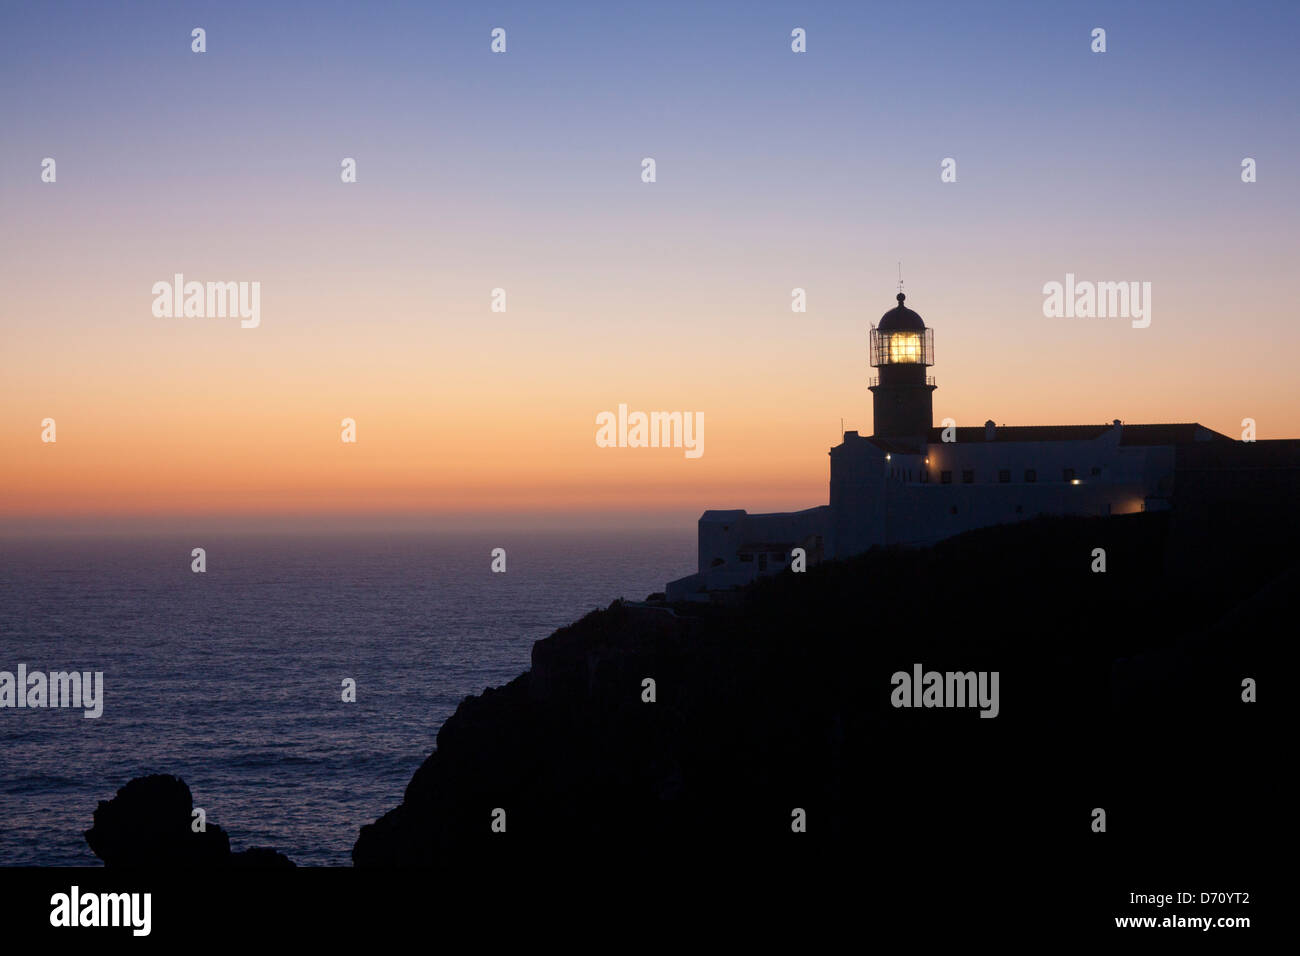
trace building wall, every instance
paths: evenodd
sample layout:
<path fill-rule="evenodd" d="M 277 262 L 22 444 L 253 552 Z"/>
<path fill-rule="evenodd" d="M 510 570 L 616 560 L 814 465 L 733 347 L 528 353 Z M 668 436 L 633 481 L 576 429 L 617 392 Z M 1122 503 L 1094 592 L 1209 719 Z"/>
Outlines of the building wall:
<path fill-rule="evenodd" d="M 827 538 L 827 557 L 832 558 L 863 552 L 886 537 L 887 496 L 884 491 L 890 464 L 879 449 L 864 440 L 850 441 L 846 439 L 845 443 L 831 449 L 831 473 L 830 492 L 831 528 Z"/>
<path fill-rule="evenodd" d="M 1168 487 L 1173 468 L 1172 448 L 1119 445 L 1119 430 L 1114 428 L 1092 441 L 930 443 L 920 453 L 888 452 L 869 439 L 847 434 L 843 444 L 832 449 L 831 505 L 833 516 L 827 556 L 846 557 L 879 545 L 925 545 L 973 528 L 1025 520 L 1041 514 L 1105 515 L 1145 510 L 1147 498 Z M 1071 468 L 1079 483 L 1071 484 L 1064 469 Z M 951 484 L 941 482 L 944 470 L 951 471 Z M 965 471 L 973 472 L 974 483 L 963 482 Z M 1035 471 L 1036 481 L 1025 480 L 1028 469 Z M 1009 472 L 1010 482 L 1000 481 L 1002 470 Z M 928 472 L 928 481 L 922 482 L 922 469 Z"/>
<path fill-rule="evenodd" d="M 751 515 L 742 510 L 708 511 L 700 519 L 698 525 L 698 573 L 667 583 L 666 596 L 668 601 L 708 600 L 709 593 L 744 586 L 765 573 L 774 573 L 787 566 L 791 548 L 805 547 L 810 567 L 821 559 L 830 525 L 830 506 L 820 506 L 798 512 Z M 763 544 L 769 547 L 761 551 L 746 552 L 746 545 Z M 740 560 L 743 553 L 749 553 L 751 561 Z M 779 560 L 772 558 L 777 552 L 782 556 Z"/>
<path fill-rule="evenodd" d="M 708 511 L 699 519 L 698 572 L 705 572 L 721 564 L 735 565 L 743 546 L 749 543 L 764 543 L 783 544 L 790 547 L 803 546 L 810 537 L 825 537 L 829 524 L 829 506 L 820 506 L 793 513 L 749 514 L 742 510 Z"/>
<path fill-rule="evenodd" d="M 1212 556 L 1194 545 L 1210 537 L 1215 540 L 1272 541 L 1277 549 L 1290 553 L 1300 535 L 1300 439 L 1247 442 L 1183 444 L 1177 447 L 1174 481 L 1171 564 L 1179 572 L 1214 577 L 1218 565 L 1234 565 L 1243 560 L 1259 560 L 1260 554 L 1242 555 L 1231 551 Z M 1284 566 L 1288 557 L 1278 556 L 1277 565 Z"/>
<path fill-rule="evenodd" d="M 698 522 L 698 546 L 697 571 L 704 572 L 715 565 L 719 558 L 726 564 L 729 554 L 733 559 L 745 535 L 743 527 L 746 512 L 742 510 L 713 510 L 705 512 Z"/>
<path fill-rule="evenodd" d="M 1143 511 L 1145 486 L 1139 483 L 1114 483 L 1095 480 L 1074 485 L 1063 482 L 980 485 L 904 485 L 896 481 L 884 490 L 889 501 L 890 523 L 883 544 L 927 545 L 971 529 L 1026 520 L 1039 515 L 1104 515 Z"/>

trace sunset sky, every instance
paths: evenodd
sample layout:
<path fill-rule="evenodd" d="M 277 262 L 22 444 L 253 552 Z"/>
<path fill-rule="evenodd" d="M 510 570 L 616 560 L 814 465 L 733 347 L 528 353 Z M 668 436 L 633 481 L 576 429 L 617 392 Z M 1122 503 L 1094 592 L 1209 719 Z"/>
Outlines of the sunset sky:
<path fill-rule="evenodd" d="M 1296 268 L 1300 141 L 1299 6 L 1290 3 L 870 4 L 560 4 L 264 3 L 5 4 L 0 19 L 0 530 L 265 520 L 596 521 L 688 525 L 705 507 L 789 510 L 827 502 L 828 450 L 844 427 L 871 431 L 867 329 L 894 303 L 900 259 L 909 303 L 935 331 L 935 415 L 965 425 L 1196 421 L 1235 437 L 1251 416 L 1261 438 L 1300 437 Z M 1152 323 L 1043 317 L 1043 285 L 1070 272 L 1085 280 L 1151 282 Z M 243 330 L 237 318 L 155 318 L 151 287 L 178 272 L 190 280 L 261 282 L 261 327 Z M 705 450 L 597 448 L 595 416 L 618 408 L 703 412 Z M 507 30 L 507 53 L 490 53 L 490 30 Z M 342 418 L 357 420 L 357 444 L 340 442 Z M 792 28 L 807 29 L 807 53 L 790 52 Z M 1092 28 L 1107 29 L 1107 53 L 1090 52 Z M 357 159 L 357 183 L 340 182 L 342 158 Z M 808 312 L 791 313 L 792 288 L 807 289 Z M 939 182 L 944 157 L 957 160 L 957 183 Z M 1257 160 L 1258 183 L 1241 182 L 1242 158 Z M 207 53 L 190 52 L 193 27 L 207 30 Z M 642 157 L 657 160 L 657 183 L 641 182 Z M 57 160 L 57 183 L 41 182 L 42 158 Z M 42 419 L 56 419 L 57 443 L 41 442 Z M 495 287 L 508 293 L 504 315 L 488 308 Z"/>

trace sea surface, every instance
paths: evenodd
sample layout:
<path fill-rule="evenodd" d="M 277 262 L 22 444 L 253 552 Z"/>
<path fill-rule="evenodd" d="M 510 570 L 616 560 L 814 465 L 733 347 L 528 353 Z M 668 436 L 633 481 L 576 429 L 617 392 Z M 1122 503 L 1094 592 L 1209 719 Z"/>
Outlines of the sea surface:
<path fill-rule="evenodd" d="M 616 533 L 290 535 L 82 538 L 0 541 L 0 671 L 103 671 L 103 716 L 87 720 L 80 709 L 0 709 L 0 865 L 99 865 L 83 839 L 96 806 L 135 776 L 163 772 L 183 777 L 211 822 L 227 829 L 234 849 L 272 845 L 302 865 L 347 865 L 360 827 L 397 805 L 412 774 L 434 748 L 436 731 L 464 697 L 507 682 L 529 668 L 531 644 L 619 596 L 638 601 L 694 568 L 694 528 Z M 191 547 L 206 548 L 206 573 L 191 572 Z M 491 550 L 506 548 L 506 573 L 491 573 Z M 356 680 L 357 702 L 342 702 L 342 679 Z"/>

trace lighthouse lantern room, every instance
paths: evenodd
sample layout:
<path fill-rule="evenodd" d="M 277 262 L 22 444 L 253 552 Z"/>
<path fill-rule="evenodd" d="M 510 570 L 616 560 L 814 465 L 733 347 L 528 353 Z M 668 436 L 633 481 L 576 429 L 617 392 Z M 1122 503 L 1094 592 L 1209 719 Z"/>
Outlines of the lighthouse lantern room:
<path fill-rule="evenodd" d="M 905 296 L 901 291 L 897 296 L 898 305 L 883 315 L 878 325 L 869 331 L 870 364 L 879 370 L 878 377 L 873 377 L 869 386 L 873 396 L 874 435 L 882 437 L 917 438 L 926 436 L 932 426 L 932 394 L 935 388 L 934 380 L 926 376 L 926 368 L 934 364 L 933 330 L 927 328 L 919 315 L 904 305 Z"/>

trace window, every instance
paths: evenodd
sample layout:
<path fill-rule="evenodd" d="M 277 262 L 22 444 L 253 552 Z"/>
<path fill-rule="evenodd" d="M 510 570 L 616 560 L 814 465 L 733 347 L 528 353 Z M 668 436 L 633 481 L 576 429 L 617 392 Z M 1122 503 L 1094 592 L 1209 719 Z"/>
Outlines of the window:
<path fill-rule="evenodd" d="M 725 564 L 724 559 L 720 558 L 714 558 L 712 561 L 710 566 L 713 567 L 723 566 Z"/>
<path fill-rule="evenodd" d="M 777 552 L 770 555 L 771 560 L 776 563 L 783 563 L 785 559 L 784 552 Z"/>
<path fill-rule="evenodd" d="M 998 471 L 999 483 L 1010 483 L 1011 479 L 1011 473 L 1009 469 L 1003 469 Z"/>
<path fill-rule="evenodd" d="M 941 484 L 952 484 L 952 474 L 951 470 L 941 470 Z"/>
<path fill-rule="evenodd" d="M 951 514 L 955 515 L 958 513 L 958 509 L 955 505 L 951 507 Z"/>
<path fill-rule="evenodd" d="M 768 554 L 764 552 L 759 554 L 759 571 L 766 571 L 768 567 Z"/>
<path fill-rule="evenodd" d="M 974 470 L 970 469 L 967 469 L 962 471 L 962 482 L 966 484 L 974 483 Z"/>
<path fill-rule="evenodd" d="M 1071 481 L 1075 479 L 1075 470 L 1072 468 L 1065 468 L 1063 471 L 1063 480 L 1067 481 Z"/>
<path fill-rule="evenodd" d="M 923 468 L 919 470 L 919 479 L 920 483 L 929 483 L 929 468 Z"/>
<path fill-rule="evenodd" d="M 1036 482 L 1036 469 L 1026 469 L 1024 475 L 1024 479 L 1026 483 L 1032 483 Z"/>
<path fill-rule="evenodd" d="M 752 563 L 753 559 L 752 553 L 739 553 L 739 561 L 746 563 Z"/>
<path fill-rule="evenodd" d="M 1015 511 L 1016 514 L 1023 514 L 1023 505 L 1017 505 Z"/>
<path fill-rule="evenodd" d="M 1090 471 L 1091 476 L 1100 476 L 1101 472 L 1101 468 L 1098 466 L 1093 466 Z"/>

